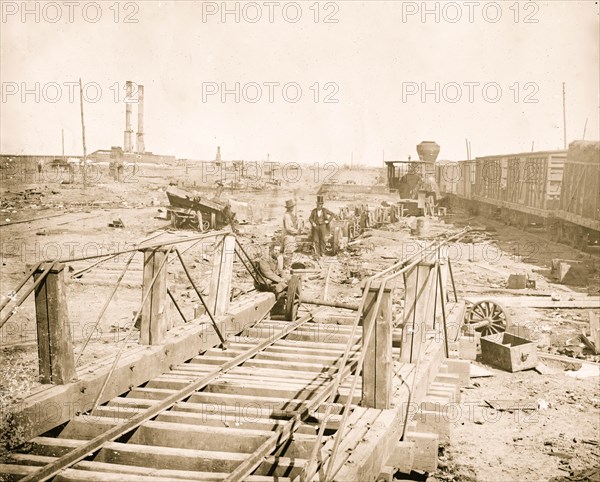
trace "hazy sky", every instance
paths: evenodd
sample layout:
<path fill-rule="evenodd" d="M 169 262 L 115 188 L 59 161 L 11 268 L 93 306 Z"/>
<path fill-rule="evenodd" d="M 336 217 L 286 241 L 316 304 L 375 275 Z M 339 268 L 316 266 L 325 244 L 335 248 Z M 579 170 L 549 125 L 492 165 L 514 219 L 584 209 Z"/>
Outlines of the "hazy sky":
<path fill-rule="evenodd" d="M 0 27 L 2 99 L 0 121 L 2 153 L 61 153 L 61 131 L 64 127 L 67 153 L 82 154 L 78 90 L 70 86 L 81 77 L 86 89 L 85 115 L 88 151 L 123 144 L 125 80 L 145 85 L 145 126 L 147 151 L 196 159 L 212 159 L 219 144 L 225 159 L 263 160 L 269 152 L 273 161 L 348 162 L 353 152 L 354 162 L 381 164 L 383 150 L 387 159 L 405 159 L 421 140 L 436 140 L 441 147 L 440 159 L 464 159 L 466 137 L 471 141 L 473 156 L 524 151 L 563 147 L 562 83 L 566 81 L 568 141 L 581 138 L 588 118 L 586 139 L 599 139 L 599 7 L 597 1 L 491 2 L 314 1 L 290 2 L 110 2 L 26 2 L 30 13 L 23 13 L 22 2 L 3 2 Z M 222 87 L 233 91 L 239 82 L 239 103 L 234 93 L 221 97 Z M 132 126 L 137 129 L 136 106 Z M 257 84 L 263 94 L 257 101 Z M 223 19 L 224 6 L 230 10 Z"/>

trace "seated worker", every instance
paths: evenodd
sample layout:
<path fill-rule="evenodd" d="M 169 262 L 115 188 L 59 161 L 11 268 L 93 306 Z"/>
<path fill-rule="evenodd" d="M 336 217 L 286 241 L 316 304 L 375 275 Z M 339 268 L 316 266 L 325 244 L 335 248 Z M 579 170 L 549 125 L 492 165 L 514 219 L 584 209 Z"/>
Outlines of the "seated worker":
<path fill-rule="evenodd" d="M 288 280 L 281 276 L 281 273 L 278 267 L 278 259 L 280 255 L 281 249 L 279 245 L 273 245 L 270 250 L 269 256 L 259 255 L 255 265 L 259 274 L 260 282 L 255 282 L 255 288 L 259 291 L 267 291 L 275 293 L 277 298 L 287 290 Z"/>

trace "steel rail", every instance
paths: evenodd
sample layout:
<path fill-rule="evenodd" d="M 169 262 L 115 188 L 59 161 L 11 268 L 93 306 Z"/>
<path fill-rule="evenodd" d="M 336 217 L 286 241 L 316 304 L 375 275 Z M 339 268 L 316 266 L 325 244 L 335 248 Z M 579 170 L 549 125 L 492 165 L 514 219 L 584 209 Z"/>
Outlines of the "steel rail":
<path fill-rule="evenodd" d="M 238 366 L 270 346 L 302 325 L 312 319 L 312 314 L 308 314 L 287 326 L 274 336 L 257 345 L 220 366 L 202 378 L 194 381 L 175 393 L 144 411 L 132 417 L 122 424 L 116 426 L 97 436 L 83 445 L 74 449 L 47 465 L 21 479 L 20 482 L 44 482 L 56 476 L 62 471 L 102 448 L 105 443 L 110 442 L 130 432 L 149 420 L 155 417 L 160 413 L 167 410 L 180 401 L 188 397 L 198 390 L 202 389 L 228 371 Z"/>

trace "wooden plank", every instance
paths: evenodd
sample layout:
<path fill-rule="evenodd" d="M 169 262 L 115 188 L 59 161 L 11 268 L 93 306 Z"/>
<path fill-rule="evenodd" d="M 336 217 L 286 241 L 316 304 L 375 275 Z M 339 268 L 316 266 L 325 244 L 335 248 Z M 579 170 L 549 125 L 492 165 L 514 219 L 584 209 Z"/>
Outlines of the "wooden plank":
<path fill-rule="evenodd" d="M 40 382 L 45 384 L 52 383 L 51 371 L 50 344 L 47 296 L 47 286 L 45 282 L 41 282 L 35 290 L 35 304 L 38 350 L 38 361 Z M 34 280 L 36 280 L 51 268 L 51 263 L 42 263 L 34 272 Z"/>
<path fill-rule="evenodd" d="M 370 480 L 378 474 L 384 466 L 389 453 L 389 449 L 396 441 L 385 436 L 396 414 L 394 410 L 367 409 L 363 412 L 356 412 L 359 418 L 348 427 L 352 430 L 343 438 L 338 451 L 338 456 L 330 475 L 337 481 L 343 481 Z"/>
<path fill-rule="evenodd" d="M 40 455 L 54 457 L 59 457 L 67 453 L 73 449 L 81 446 L 86 442 L 83 440 L 63 439 L 48 437 L 35 437 L 28 442 L 31 444 L 29 453 L 36 455 Z"/>
<path fill-rule="evenodd" d="M 102 472 L 98 472 L 86 470 L 86 471 L 74 469 L 66 469 L 55 477 L 53 480 L 56 482 L 171 482 L 174 480 L 170 477 L 164 477 L 152 475 L 132 474 Z M 183 480 L 193 481 L 195 479 L 180 479 Z"/>
<path fill-rule="evenodd" d="M 8 482 L 17 481 L 25 476 L 29 475 L 35 472 L 38 469 L 35 467 L 22 465 L 8 464 L 0 463 L 0 475 L 2 475 L 2 481 L 6 480 Z"/>
<path fill-rule="evenodd" d="M 144 254 L 144 264 L 142 290 L 142 300 L 146 297 L 145 303 L 141 310 L 140 339 L 139 340 L 140 344 L 147 345 L 156 345 L 164 342 L 169 324 L 167 305 L 167 268 L 165 259 L 168 254 L 169 250 L 165 248 L 155 250 L 151 249 L 143 250 Z M 151 286 L 152 280 L 156 277 L 155 283 Z"/>
<path fill-rule="evenodd" d="M 576 309 L 600 309 L 600 297 L 596 296 L 589 296 L 572 300 L 567 299 L 563 300 L 554 301 L 549 297 L 538 297 L 534 296 L 518 297 L 494 296 L 493 301 L 497 302 L 506 307 L 511 307 L 518 308 L 525 307 L 547 309 L 562 308 L 567 309 L 571 308 Z M 490 296 L 469 296 L 469 301 L 476 302 L 483 300 L 490 299 Z"/>
<path fill-rule="evenodd" d="M 595 348 L 596 353 L 600 353 L 600 320 L 599 316 L 595 313 L 589 310 L 589 323 L 590 331 L 591 335 L 590 336 Z"/>
<path fill-rule="evenodd" d="M 261 400 L 264 397 L 294 400 L 309 400 L 317 391 L 331 381 L 325 379 L 322 383 L 316 384 L 306 387 L 291 388 L 286 386 L 273 386 L 267 387 L 259 383 L 252 385 L 248 383 L 231 384 L 229 383 L 209 385 L 202 393 L 219 394 L 226 394 L 252 397 L 256 398 L 262 394 Z M 342 404 L 349 397 L 349 389 L 340 386 L 338 399 Z M 361 393 L 357 390 L 353 397 L 353 403 L 358 403 L 361 399 Z"/>
<path fill-rule="evenodd" d="M 267 350 L 268 352 L 287 353 L 295 355 L 316 355 L 335 356 L 343 354 L 344 349 L 330 348 L 311 348 L 307 347 L 302 344 L 290 345 L 289 344 L 283 345 L 279 343 L 276 343 Z M 231 343 L 229 348 L 234 349 L 243 350 L 247 349 L 253 345 L 249 343 Z M 356 349 L 360 349 L 360 345 L 355 345 Z"/>
<path fill-rule="evenodd" d="M 293 371 L 300 369 L 306 371 L 321 373 L 322 372 L 328 372 L 334 370 L 332 367 L 324 364 L 320 364 L 305 362 L 296 362 L 293 364 L 286 364 L 270 360 L 257 360 L 253 359 L 245 362 L 244 367 L 267 368 L 275 368 Z M 191 360 L 191 363 L 195 364 L 212 365 L 220 365 L 229 360 L 227 357 L 217 357 L 199 356 Z"/>
<path fill-rule="evenodd" d="M 42 383 L 65 384 L 70 382 L 76 375 L 68 313 L 64 277 L 64 263 L 43 263 L 34 274 L 34 280 L 43 275 L 44 270 L 50 271 L 35 291 L 36 318 L 38 339 L 39 371 Z"/>
<path fill-rule="evenodd" d="M 190 425 L 160 421 L 148 421 L 139 427 L 127 443 L 207 451 L 235 452 L 240 453 L 250 453 L 263 442 L 267 439 L 271 432 L 262 430 L 247 429 L 243 430 L 230 427 L 222 427 Z"/>
<path fill-rule="evenodd" d="M 266 349 L 265 351 L 258 354 L 254 359 L 260 359 L 280 361 L 286 362 L 298 360 L 298 355 L 293 353 L 289 353 L 274 352 Z M 343 353 L 334 353 L 336 354 L 322 355 L 311 355 L 311 361 L 322 362 L 325 364 L 330 364 L 342 358 Z M 219 351 L 215 349 L 207 351 L 203 356 L 234 357 L 238 354 L 244 351 L 232 350 L 228 348 L 227 351 Z"/>
<path fill-rule="evenodd" d="M 363 343 L 363 349 L 366 353 L 363 366 L 362 377 L 362 405 L 369 408 L 386 409 L 390 407 L 391 396 L 392 339 L 392 316 L 391 289 L 386 289 L 381 293 L 382 298 L 378 306 L 377 299 L 380 289 L 370 289 L 367 296 L 363 313 L 363 334 L 368 330 L 371 324 L 375 324 L 368 344 Z M 373 312 L 377 305 L 377 313 Z"/>
<path fill-rule="evenodd" d="M 235 251 L 236 241 L 234 236 L 226 235 L 214 253 L 211 278 L 209 286 L 209 292 L 207 306 L 214 316 L 221 316 L 227 312 L 230 300 L 231 292 L 231 285 L 233 274 L 233 264 L 235 256 Z"/>
<path fill-rule="evenodd" d="M 306 464 L 306 459 L 294 459 L 286 457 L 281 457 L 267 456 L 261 464 L 257 468 L 254 473 L 256 475 L 270 475 L 276 477 L 289 477 L 293 480 L 299 475 Z M 246 476 L 243 481 L 249 480 L 251 476 Z"/>
<path fill-rule="evenodd" d="M 36 455 L 32 454 L 11 453 L 8 457 L 8 461 L 12 463 L 16 463 L 22 465 L 38 466 L 42 466 L 55 460 L 56 457 Z"/>
<path fill-rule="evenodd" d="M 305 371 L 301 371 L 297 370 L 293 372 L 271 368 L 263 368 L 259 369 L 241 366 L 234 369 L 229 372 L 232 375 L 244 375 L 260 377 L 271 377 L 271 376 L 280 378 L 284 377 L 294 381 L 312 380 L 326 375 Z M 207 372 L 207 368 L 197 364 L 190 366 L 195 368 L 189 368 L 186 366 L 180 366 L 173 368 L 175 369 L 168 374 L 190 374 L 190 375 Z"/>
<path fill-rule="evenodd" d="M 165 477 L 174 480 L 213 481 L 220 481 L 227 475 L 226 473 L 190 471 L 180 470 L 159 469 L 152 471 L 152 476 Z M 148 473 L 148 469 L 144 467 L 139 467 L 127 465 L 111 464 L 102 462 L 90 461 L 81 461 L 74 468 L 82 470 L 90 470 L 96 472 L 112 472 L 124 474 L 139 475 L 144 475 Z M 281 477 L 276 481 L 274 477 L 266 476 L 250 476 L 247 482 L 290 482 L 292 479 Z"/>
<path fill-rule="evenodd" d="M 104 445 L 96 457 L 94 461 L 130 465 L 136 465 L 158 469 L 170 469 L 213 472 L 230 472 L 248 456 L 246 454 L 231 452 L 211 451 L 155 446 L 127 443 L 110 442 Z"/>
<path fill-rule="evenodd" d="M 235 427 L 236 429 L 265 430 L 273 431 L 279 426 L 285 423 L 285 420 L 269 418 L 267 413 L 253 412 L 247 410 L 243 416 L 241 411 L 237 412 L 209 413 L 202 413 L 186 412 L 175 410 L 170 411 L 161 413 L 156 419 L 158 421 L 195 425 L 222 427 Z M 316 427 L 308 424 L 304 424 L 298 429 L 298 433 L 313 435 L 316 434 Z"/>
<path fill-rule="evenodd" d="M 126 422 L 126 418 L 116 418 L 92 416 L 77 416 L 69 422 L 63 430 L 59 433 L 59 438 L 86 440 L 90 440 L 116 425 Z"/>
<path fill-rule="evenodd" d="M 140 467 L 99 462 L 82 461 L 74 467 L 80 473 L 85 470 L 95 472 L 96 475 L 103 472 L 111 472 L 119 474 L 126 474 L 139 477 L 148 474 L 148 469 L 144 467 Z M 178 480 L 187 480 L 209 482 L 207 481 L 216 482 L 221 480 L 227 475 L 226 473 L 177 470 L 169 470 L 159 469 L 152 471 L 152 477 L 162 477 L 166 478 L 171 481 Z M 291 479 L 284 477 L 277 478 L 270 476 L 250 476 L 247 482 L 291 482 Z M 153 478 L 150 480 L 154 481 L 157 480 Z"/>
<path fill-rule="evenodd" d="M 405 287 L 405 300 L 403 317 L 404 321 L 403 343 L 401 349 L 401 360 L 405 362 L 412 363 L 418 359 L 424 343 L 427 324 L 426 315 L 429 308 L 429 304 L 433 305 L 432 290 L 432 284 L 434 280 L 432 265 L 431 263 L 421 263 L 407 272 Z"/>

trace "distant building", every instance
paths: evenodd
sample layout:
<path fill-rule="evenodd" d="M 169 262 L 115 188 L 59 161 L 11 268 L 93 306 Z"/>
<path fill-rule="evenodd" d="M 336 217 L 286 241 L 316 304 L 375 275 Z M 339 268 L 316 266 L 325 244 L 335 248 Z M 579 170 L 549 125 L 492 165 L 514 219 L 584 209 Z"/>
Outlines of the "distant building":
<path fill-rule="evenodd" d="M 142 163 L 165 164 L 176 165 L 176 156 L 153 154 L 152 152 L 136 153 L 129 153 L 123 152 L 123 161 L 129 163 Z M 114 147 L 109 150 L 103 149 L 99 149 L 88 155 L 88 158 L 96 162 L 105 162 L 109 163 L 111 160 L 111 151 L 118 147 Z M 122 149 L 119 146 L 118 149 Z"/>

